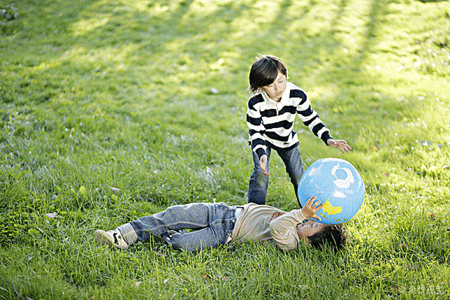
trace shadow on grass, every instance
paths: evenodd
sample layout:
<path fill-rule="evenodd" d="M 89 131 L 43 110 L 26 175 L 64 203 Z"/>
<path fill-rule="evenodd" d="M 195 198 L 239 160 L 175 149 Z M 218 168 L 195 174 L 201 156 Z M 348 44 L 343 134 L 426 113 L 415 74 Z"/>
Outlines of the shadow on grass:
<path fill-rule="evenodd" d="M 316 4 L 313 0 L 293 17 L 286 21 L 284 20 L 289 11 L 295 9 L 294 4 L 291 0 L 285 0 L 279 6 L 277 15 L 272 24 L 262 22 L 257 30 L 240 27 L 237 20 L 251 16 L 259 8 L 245 4 L 229 3 L 219 6 L 212 12 L 205 13 L 190 18 L 185 16 L 192 11 L 193 0 L 181 1 L 171 12 L 169 6 L 164 6 L 158 2 L 148 4 L 149 8 L 167 10 L 167 12 L 158 16 L 150 16 L 149 12 L 115 6 L 102 2 L 81 3 L 76 9 L 80 13 L 67 15 L 74 21 L 69 21 L 65 31 L 74 31 L 73 25 L 84 26 L 84 33 L 76 32 L 72 39 L 74 45 L 81 46 L 88 52 L 103 48 L 133 46 L 125 55 L 121 63 L 130 68 L 140 59 L 141 65 L 148 65 L 149 71 L 160 71 L 172 75 L 179 70 L 172 68 L 172 65 L 188 64 L 190 56 L 192 61 L 204 61 L 210 64 L 222 57 L 223 51 L 236 53 L 235 65 L 225 66 L 232 69 L 247 70 L 251 63 L 250 59 L 261 53 L 270 52 L 289 61 L 290 54 L 306 44 L 312 45 L 313 53 L 301 53 L 302 60 L 321 62 L 324 58 L 330 61 L 348 60 L 335 51 L 342 46 L 342 41 L 337 35 L 336 27 L 339 23 L 347 7 L 347 0 L 342 0 L 329 23 L 328 31 L 309 37 L 306 29 L 296 32 L 298 39 L 289 37 L 293 32 L 289 28 L 290 21 L 295 21 L 310 13 Z M 354 73 L 358 72 L 370 48 L 375 42 L 374 35 L 379 22 L 382 22 L 381 16 L 386 13 L 384 1 L 371 1 L 370 21 L 366 23 L 367 33 L 358 54 L 348 68 L 352 68 Z M 63 54 L 67 49 L 61 48 L 58 56 L 58 50 L 44 62 L 48 66 L 48 60 L 60 61 Z M 345 77 L 346 73 L 341 73 L 340 67 L 325 71 L 334 73 L 335 81 Z M 240 38 L 233 37 L 240 31 L 244 32 Z"/>
<path fill-rule="evenodd" d="M 24 56 L 35 57 L 28 65 L 34 68 L 30 75 L 50 83 L 39 86 L 44 95 L 36 98 L 37 103 L 47 102 L 63 92 L 69 94 L 75 89 L 72 101 L 85 104 L 85 112 L 95 114 L 99 102 L 97 98 L 107 95 L 120 105 L 114 107 L 105 100 L 105 109 L 122 110 L 125 117 L 146 125 L 156 123 L 150 118 L 139 117 L 144 114 L 164 115 L 162 121 L 181 128 L 187 124 L 195 130 L 213 126 L 209 122 L 216 110 L 206 108 L 212 105 L 218 109 L 226 101 L 228 106 L 245 106 L 246 99 L 239 98 L 235 95 L 217 99 L 214 92 L 209 92 L 213 85 L 224 91 L 248 78 L 246 74 L 254 57 L 259 54 L 271 53 L 280 57 L 287 62 L 290 69 L 299 70 L 300 76 L 293 78 L 293 82 L 302 87 L 302 76 L 317 78 L 317 84 L 336 87 L 326 98 L 326 108 L 317 111 L 335 111 L 339 118 L 348 114 L 357 114 L 356 119 L 361 123 L 357 130 L 363 131 L 376 129 L 365 127 L 363 121 L 372 120 L 371 126 L 381 119 L 385 129 L 401 121 L 394 108 L 404 105 L 382 93 L 378 100 L 369 95 L 362 96 L 365 102 L 356 100 L 359 93 L 364 86 L 380 80 L 363 69 L 365 62 L 378 42 L 377 35 L 379 27 L 384 25 L 384 17 L 389 14 L 388 1 L 368 1 L 361 17 L 364 23 L 356 34 L 360 39 L 353 54 L 342 52 L 345 47 L 344 34 L 354 35 L 343 31 L 348 30 L 348 13 L 352 8 L 347 0 L 336 1 L 336 5 L 323 16 L 320 9 L 321 4 L 313 0 L 303 4 L 290 0 L 284 0 L 273 8 L 262 8 L 251 2 L 228 2 L 214 6 L 197 7 L 199 3 L 192 0 L 174 2 L 156 1 L 141 7 L 118 5 L 97 1 L 70 3 L 55 9 L 56 5 L 45 7 L 42 14 L 65 14 L 66 20 L 59 32 L 64 41 L 59 46 L 55 44 L 55 37 L 50 34 L 42 41 L 40 52 L 33 56 L 35 48 L 23 48 Z M 27 99 L 27 80 L 17 86 L 16 92 L 23 95 L 23 99 Z M 245 123 L 240 121 L 242 117 L 236 114 L 231 116 L 241 127 L 245 136 Z M 150 136 L 154 126 L 142 129 L 142 134 Z M 412 105 L 408 107 L 408 114 L 415 114 L 416 108 Z M 316 20 L 312 24 L 303 24 L 302 20 Z M 58 77 L 59 85 L 52 81 L 52 76 Z M 73 121 L 67 128 L 76 127 L 77 122 Z M 194 118 L 184 117 L 195 111 Z M 320 99 L 313 100 L 323 106 Z M 274 13 L 273 18 L 265 12 Z M 50 17 L 47 21 L 57 23 Z M 318 31 L 313 26 L 322 26 Z M 202 118 L 203 112 L 209 119 Z M 67 74 L 61 74 L 67 68 Z"/>

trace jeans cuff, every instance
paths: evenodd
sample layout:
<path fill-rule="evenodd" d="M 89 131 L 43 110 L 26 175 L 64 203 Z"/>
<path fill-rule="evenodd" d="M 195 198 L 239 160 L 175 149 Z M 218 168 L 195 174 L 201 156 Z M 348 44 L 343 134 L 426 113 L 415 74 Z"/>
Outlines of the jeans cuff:
<path fill-rule="evenodd" d="M 118 227 L 119 230 L 127 244 L 130 245 L 134 244 L 138 239 L 137 235 L 132 225 L 130 224 L 126 224 Z"/>

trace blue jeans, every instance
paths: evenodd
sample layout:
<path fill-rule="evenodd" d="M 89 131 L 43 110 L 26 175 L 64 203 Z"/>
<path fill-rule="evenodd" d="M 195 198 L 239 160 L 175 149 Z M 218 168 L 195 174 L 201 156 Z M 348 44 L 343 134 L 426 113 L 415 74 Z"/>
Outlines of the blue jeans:
<path fill-rule="evenodd" d="M 134 230 L 137 237 L 137 241 L 143 241 L 150 238 L 150 233 L 157 236 L 163 237 L 165 241 L 175 249 L 179 250 L 192 251 L 208 248 L 212 248 L 222 244 L 226 244 L 228 238 L 233 231 L 236 219 L 235 214 L 236 207 L 230 207 L 224 203 L 194 203 L 185 205 L 178 205 L 167 208 L 165 211 L 152 215 L 143 217 L 129 223 Z M 127 224 L 118 228 L 124 236 L 130 234 L 122 231 L 131 227 Z M 183 229 L 194 229 L 194 231 L 184 233 Z"/>
<path fill-rule="evenodd" d="M 252 151 L 254 166 L 253 172 L 250 178 L 248 196 L 248 202 L 252 202 L 258 204 L 265 204 L 269 180 L 269 178 L 263 174 L 261 170 L 258 156 Z M 280 149 L 276 151 L 283 161 L 286 167 L 286 171 L 288 174 L 294 187 L 295 193 L 300 206 L 302 207 L 298 198 L 298 186 L 301 178 L 304 172 L 302 161 L 298 147 L 294 147 L 289 150 L 284 150 Z M 267 160 L 266 171 L 269 172 L 270 166 L 270 161 L 271 149 L 269 146 L 266 153 L 267 155 Z"/>

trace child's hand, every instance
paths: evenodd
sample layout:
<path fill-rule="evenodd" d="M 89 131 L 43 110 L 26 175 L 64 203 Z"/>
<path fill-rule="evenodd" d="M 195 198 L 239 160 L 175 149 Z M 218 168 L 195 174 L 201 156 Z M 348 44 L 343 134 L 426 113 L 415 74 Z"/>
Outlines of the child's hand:
<path fill-rule="evenodd" d="M 320 220 L 322 219 L 315 214 L 326 204 L 322 203 L 322 205 L 319 200 L 318 201 L 316 196 L 313 196 L 308 199 L 305 205 L 301 210 L 302 213 L 305 218 L 314 218 Z"/>
<path fill-rule="evenodd" d="M 264 175 L 268 176 L 270 175 L 266 170 L 267 161 L 267 157 L 268 156 L 265 155 L 261 156 L 260 160 L 260 164 L 261 170 Z"/>
<path fill-rule="evenodd" d="M 353 149 L 347 144 L 348 143 L 344 140 L 339 140 L 329 139 L 328 138 L 327 143 L 330 147 L 336 148 L 340 150 L 345 154 L 351 152 L 349 151 Z"/>

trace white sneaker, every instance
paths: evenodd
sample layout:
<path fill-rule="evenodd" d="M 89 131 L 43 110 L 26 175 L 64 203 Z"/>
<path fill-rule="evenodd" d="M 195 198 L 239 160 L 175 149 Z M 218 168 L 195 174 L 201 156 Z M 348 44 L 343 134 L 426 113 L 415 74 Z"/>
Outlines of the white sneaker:
<path fill-rule="evenodd" d="M 127 243 L 118 229 L 107 231 L 99 230 L 95 231 L 94 236 L 98 242 L 108 245 L 115 248 L 124 250 L 128 248 L 129 245 Z"/>

